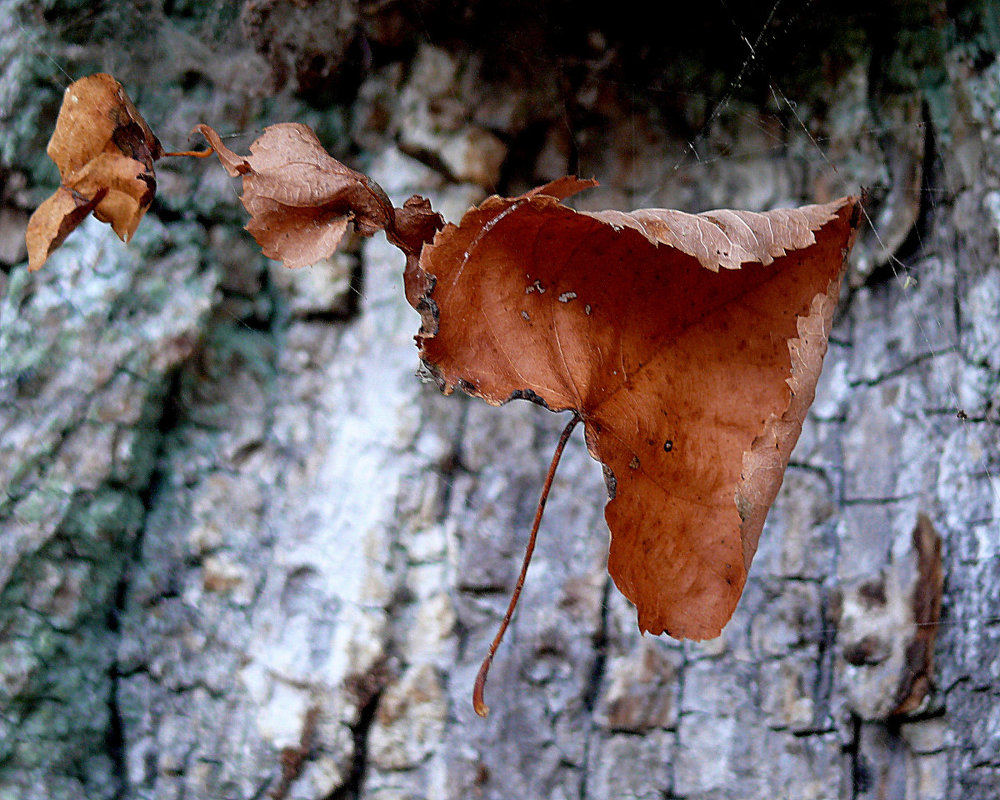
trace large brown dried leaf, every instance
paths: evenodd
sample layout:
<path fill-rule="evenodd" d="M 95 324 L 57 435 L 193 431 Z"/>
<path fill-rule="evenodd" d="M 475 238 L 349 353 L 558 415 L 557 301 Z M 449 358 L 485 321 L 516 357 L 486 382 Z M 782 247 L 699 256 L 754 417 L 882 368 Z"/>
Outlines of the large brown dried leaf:
<path fill-rule="evenodd" d="M 251 155 L 243 157 L 228 149 L 214 130 L 203 123 L 195 128 L 208 140 L 231 176 L 243 176 L 243 204 L 252 217 L 247 229 L 261 246 L 264 255 L 283 262 L 286 267 L 305 266 L 331 256 L 352 220 L 359 234 L 368 236 L 393 224 L 393 207 L 383 191 L 366 176 L 347 167 L 330 156 L 308 126 L 296 123 L 271 125 L 250 145 Z"/>
<path fill-rule="evenodd" d="M 558 201 L 590 183 L 565 179 L 515 199 L 491 198 L 466 214 L 459 226 L 448 225 L 422 253 L 419 269 L 407 275 L 408 295 L 424 317 L 418 340 L 422 359 L 447 393 L 456 387 L 498 405 L 521 396 L 556 410 L 573 410 L 584 419 L 589 452 L 604 465 L 611 497 L 605 510 L 612 537 L 608 568 L 620 590 L 637 606 L 641 630 L 699 639 L 717 636 L 737 605 L 767 511 L 777 492 L 817 382 L 846 255 L 858 223 L 860 207 L 856 199 L 764 213 L 717 211 L 694 215 L 665 210 L 577 213 Z"/>
<path fill-rule="evenodd" d="M 38 269 L 74 228 L 92 211 L 99 220 L 110 223 L 118 237 L 127 242 L 131 238 L 155 194 L 154 161 L 163 155 L 162 147 L 118 82 L 109 75 L 101 73 L 82 78 L 67 87 L 47 153 L 60 169 L 61 186 L 54 195 L 42 203 L 30 220 L 26 233 L 30 270 Z"/>

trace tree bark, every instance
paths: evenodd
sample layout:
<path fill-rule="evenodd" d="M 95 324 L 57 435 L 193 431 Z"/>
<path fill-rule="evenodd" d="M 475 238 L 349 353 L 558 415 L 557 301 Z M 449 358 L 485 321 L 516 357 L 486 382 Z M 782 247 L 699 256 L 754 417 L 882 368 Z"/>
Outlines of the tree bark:
<path fill-rule="evenodd" d="M 0 257 L 0 480 L 0 800 L 186 798 L 907 798 L 992 797 L 1000 783 L 1000 435 L 1000 68 L 987 5 L 927 19 L 894 4 L 846 15 L 831 33 L 825 4 L 808 6 L 809 26 L 790 9 L 751 4 L 732 20 L 695 8 L 664 28 L 647 21 L 561 21 L 557 2 L 516 17 L 476 2 L 455 19 L 445 4 L 341 3 L 249 2 L 237 20 L 232 4 L 108 4 L 102 11 L 2 0 Z M 419 192 L 451 221 L 494 189 L 510 195 L 571 171 L 603 182 L 582 207 L 765 208 L 826 200 L 868 186 L 871 223 L 856 247 L 816 401 L 770 516 L 740 606 L 719 640 L 697 643 L 638 636 L 634 611 L 609 581 L 602 472 L 576 434 L 558 469 L 519 609 L 489 675 L 487 720 L 472 713 L 471 686 L 511 592 L 539 492 L 564 419 L 525 402 L 494 409 L 419 381 L 413 341 L 420 319 L 403 298 L 401 256 L 379 235 L 316 267 L 287 272 L 263 259 L 243 230 L 236 185 L 215 164 L 158 162 L 159 198 L 127 248 L 93 219 L 77 230 L 39 273 L 27 273 L 19 241 L 26 216 L 57 180 L 42 154 L 66 78 L 52 63 L 74 76 L 113 71 L 168 149 L 183 149 L 194 123 L 245 134 L 232 148 L 242 153 L 262 125 L 287 120 L 312 124 L 333 154 L 375 178 L 397 204 Z"/>

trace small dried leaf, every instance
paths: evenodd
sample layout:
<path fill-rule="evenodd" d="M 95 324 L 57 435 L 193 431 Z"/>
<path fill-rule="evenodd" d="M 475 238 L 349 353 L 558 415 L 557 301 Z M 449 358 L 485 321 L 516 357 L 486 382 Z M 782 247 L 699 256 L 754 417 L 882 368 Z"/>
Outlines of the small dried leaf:
<path fill-rule="evenodd" d="M 406 264 L 404 272 L 404 288 L 408 302 L 420 311 L 423 300 L 430 288 L 426 283 L 426 274 L 419 267 L 419 260 L 424 246 L 432 241 L 435 235 L 445 225 L 443 217 L 432 210 L 430 203 L 424 198 L 414 195 L 405 202 L 402 208 L 395 208 L 395 226 L 387 231 L 387 238 L 402 250 L 406 256 Z"/>
<path fill-rule="evenodd" d="M 61 245 L 65 239 L 94 209 L 104 196 L 105 192 L 96 195 L 89 200 L 62 186 L 39 206 L 29 219 L 26 232 L 26 239 L 29 249 L 29 270 L 35 270 L 42 266 L 50 254 Z"/>
<path fill-rule="evenodd" d="M 589 452 L 604 465 L 610 496 L 605 515 L 612 533 L 609 571 L 622 592 L 637 606 L 640 629 L 700 640 L 717 635 L 736 607 L 763 524 L 815 391 L 846 255 L 860 220 L 857 199 L 764 213 L 716 211 L 695 215 L 669 210 L 575 212 L 559 201 L 589 183 L 565 178 L 517 198 L 492 197 L 466 214 L 459 226 L 447 225 L 422 252 L 417 270 L 407 270 L 407 296 L 424 318 L 417 340 L 423 361 L 447 394 L 457 387 L 497 405 L 520 396 L 555 410 L 574 410 L 584 421 Z"/>
<path fill-rule="evenodd" d="M 194 128 L 208 140 L 231 176 L 243 176 L 243 204 L 252 217 L 247 229 L 261 246 L 264 255 L 282 262 L 287 267 L 305 266 L 330 256 L 346 231 L 347 221 L 352 221 L 360 234 L 367 236 L 393 225 L 393 207 L 383 191 L 366 176 L 347 167 L 329 155 L 309 126 L 296 123 L 283 123 L 268 127 L 250 146 L 251 155 L 243 157 L 228 149 L 214 130 L 203 124 Z"/>
<path fill-rule="evenodd" d="M 102 153 L 66 179 L 64 186 L 81 197 L 95 197 L 101 192 L 102 198 L 93 211 L 100 221 L 109 223 L 122 241 L 128 242 L 155 196 L 155 181 L 145 165 L 135 160 L 112 153 Z"/>
<path fill-rule="evenodd" d="M 91 210 L 100 221 L 110 223 L 118 237 L 128 242 L 155 196 L 156 183 L 152 163 L 163 155 L 162 147 L 118 82 L 109 75 L 101 73 L 80 79 L 67 88 L 47 152 L 60 170 L 61 186 L 56 193 L 42 204 L 29 221 L 26 238 L 29 255 L 29 269 L 36 270 Z"/>

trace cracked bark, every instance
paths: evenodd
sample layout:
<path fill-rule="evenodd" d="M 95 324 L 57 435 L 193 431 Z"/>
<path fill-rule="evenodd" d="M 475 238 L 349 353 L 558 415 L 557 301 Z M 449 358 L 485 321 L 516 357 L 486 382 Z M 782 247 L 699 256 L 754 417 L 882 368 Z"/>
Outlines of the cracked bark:
<path fill-rule="evenodd" d="M 127 251 L 94 225 L 77 232 L 44 271 L 30 277 L 13 265 L 0 312 L 0 472 L 7 492 L 0 501 L 0 798 L 307 798 L 900 797 L 908 800 L 991 795 L 1000 781 L 997 670 L 1000 560 L 996 545 L 1000 268 L 995 251 L 1000 205 L 996 122 L 987 87 L 998 78 L 996 62 L 946 59 L 950 86 L 925 89 L 925 125 L 875 131 L 916 96 L 906 85 L 872 84 L 865 53 L 815 91 L 829 110 L 810 137 L 786 113 L 779 156 L 772 153 L 774 120 L 739 91 L 722 106 L 695 162 L 676 160 L 686 144 L 670 132 L 698 122 L 697 110 L 650 109 L 615 94 L 614 47 L 568 55 L 586 78 L 534 63 L 532 85 L 479 72 L 475 35 L 449 53 L 422 38 L 403 64 L 377 48 L 391 37 L 387 3 L 359 23 L 375 54 L 354 107 L 324 106 L 328 143 L 340 157 L 361 147 L 368 169 L 396 201 L 423 192 L 452 220 L 484 193 L 474 182 L 496 169 L 497 142 L 512 144 L 497 173 L 512 192 L 578 165 L 606 182 L 589 206 L 763 206 L 885 180 L 887 240 L 917 246 L 907 262 L 913 286 L 880 269 L 857 275 L 837 322 L 820 392 L 765 533 L 737 616 L 719 640 L 696 645 L 637 637 L 634 613 L 607 581 L 602 477 L 579 440 L 571 441 L 553 488 L 521 606 L 490 676 L 491 718 L 479 721 L 467 701 L 476 669 L 503 609 L 560 419 L 524 402 L 498 410 L 440 395 L 413 379 L 416 317 L 401 298 L 399 256 L 380 239 L 313 271 L 280 272 L 266 267 L 237 228 L 233 188 L 198 166 L 164 176 L 160 199 Z M 142 19 L 113 3 L 102 14 L 116 14 L 124 80 L 142 88 L 144 115 L 177 142 L 202 118 L 233 130 L 321 114 L 282 92 L 264 108 L 253 81 L 254 48 L 218 14 L 182 19 L 197 43 L 223 41 L 193 64 L 176 22 L 156 7 Z M 917 512 L 927 513 L 944 540 L 944 620 L 934 652 L 937 686 L 925 705 L 907 717 L 860 721 L 852 704 L 853 669 L 866 670 L 873 686 L 899 686 L 885 662 L 848 664 L 834 600 L 840 590 L 903 569 Z M 885 159 L 922 138 L 924 202 L 915 212 L 888 189 L 913 170 Z M 0 81 L 32 120 L 59 90 L 30 82 L 16 60 Z M 22 16 L 28 34 L 76 73 L 102 46 L 61 47 L 58 33 Z M 39 137 L 16 125 L 0 132 L 6 167 L 26 173 Z M 281 55 L 292 65 L 314 64 L 306 50 Z M 650 72 L 633 85 L 658 85 Z"/>

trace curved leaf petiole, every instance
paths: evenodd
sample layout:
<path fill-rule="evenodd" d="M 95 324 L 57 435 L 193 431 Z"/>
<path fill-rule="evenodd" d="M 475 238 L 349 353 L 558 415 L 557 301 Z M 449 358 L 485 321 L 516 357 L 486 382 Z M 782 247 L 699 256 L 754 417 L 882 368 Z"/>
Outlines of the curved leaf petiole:
<path fill-rule="evenodd" d="M 559 461 L 571 434 L 582 416 L 575 412 L 563 430 L 551 461 L 540 497 L 523 559 L 521 570 L 504 617 L 478 673 L 473 689 L 473 706 L 479 716 L 486 717 L 490 711 L 484 700 L 484 692 L 487 676 L 498 647 L 511 620 L 524 584 L 526 574 L 533 552 L 543 512 Z"/>

